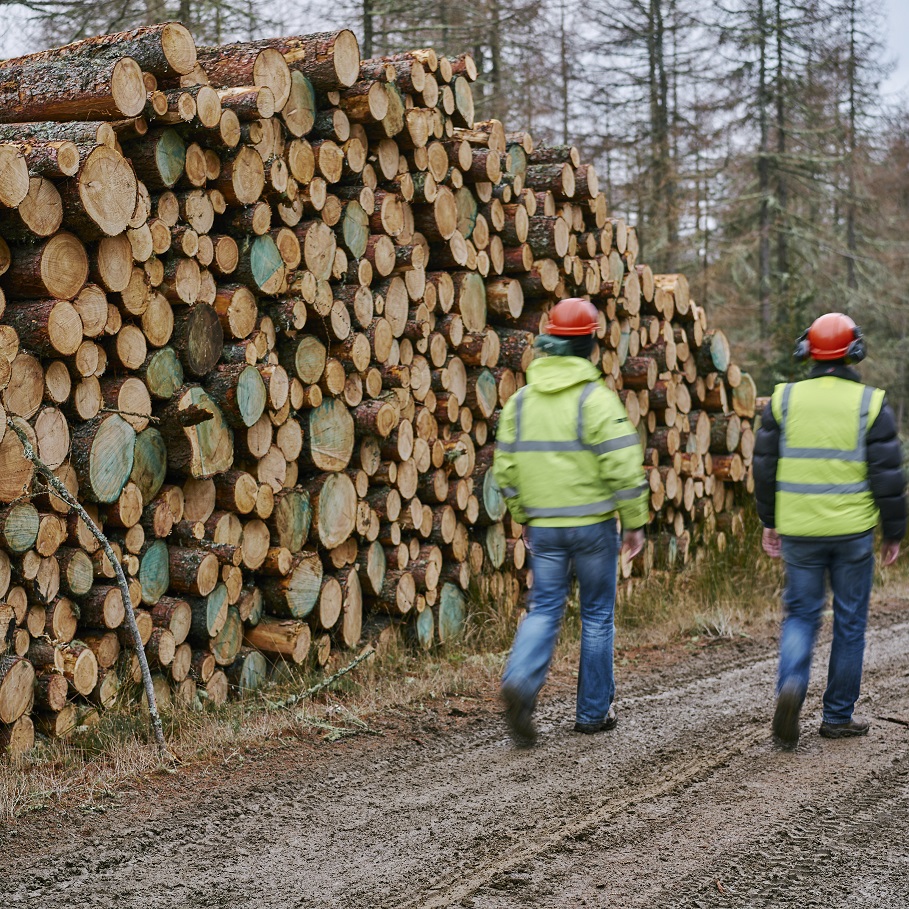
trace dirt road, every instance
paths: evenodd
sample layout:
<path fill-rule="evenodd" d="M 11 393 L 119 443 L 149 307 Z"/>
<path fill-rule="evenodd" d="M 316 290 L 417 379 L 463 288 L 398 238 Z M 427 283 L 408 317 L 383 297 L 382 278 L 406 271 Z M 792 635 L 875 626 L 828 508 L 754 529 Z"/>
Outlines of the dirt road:
<path fill-rule="evenodd" d="M 781 754 L 770 747 L 768 730 L 774 662 L 770 645 L 717 646 L 647 672 L 622 673 L 620 724 L 614 732 L 589 737 L 573 735 L 571 679 L 556 679 L 540 711 L 541 743 L 533 752 L 513 750 L 492 700 L 451 699 L 415 717 L 390 718 L 380 733 L 334 743 L 276 743 L 274 751 L 153 782 L 99 816 L 74 809 L 56 818 L 46 812 L 0 832 L 0 892 L 9 906 L 230 909 L 366 907 L 681 907 L 906 907 L 909 903 L 909 623 L 904 612 L 870 633 L 862 710 L 876 719 L 866 740 L 827 741 L 817 737 L 821 681 L 812 683 L 799 751 Z"/>

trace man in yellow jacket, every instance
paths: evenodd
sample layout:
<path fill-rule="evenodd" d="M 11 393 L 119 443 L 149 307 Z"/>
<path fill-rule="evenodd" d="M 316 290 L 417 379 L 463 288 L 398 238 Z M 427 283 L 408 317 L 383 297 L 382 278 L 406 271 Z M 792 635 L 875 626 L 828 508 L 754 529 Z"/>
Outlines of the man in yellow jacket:
<path fill-rule="evenodd" d="M 771 558 L 783 558 L 786 568 L 776 705 L 772 728 L 776 743 L 788 751 L 797 747 L 800 733 L 799 715 L 807 692 L 813 650 L 827 598 L 828 579 L 833 595 L 833 633 L 820 735 L 829 739 L 867 735 L 870 722 L 852 714 L 860 692 L 865 634 L 874 569 L 874 529 L 881 524 L 881 556 L 884 567 L 896 561 L 906 528 L 905 477 L 902 468 L 902 453 L 895 420 L 883 390 L 863 385 L 851 365 L 865 358 L 864 338 L 852 319 L 841 313 L 828 313 L 817 318 L 797 342 L 796 358 L 816 361 L 806 381 L 778 385 L 763 414 L 755 445 L 754 470 L 757 511 L 764 525 L 763 548 Z"/>
<path fill-rule="evenodd" d="M 506 403 L 498 424 L 494 472 L 513 517 L 526 526 L 534 580 L 529 611 L 518 629 L 502 681 L 502 694 L 510 734 L 519 747 L 531 747 L 537 738 L 532 716 L 539 691 L 545 682 L 565 608 L 573 568 L 579 584 L 582 630 L 575 731 L 590 734 L 615 727 L 613 662 L 614 616 L 618 548 L 617 513 L 623 524 L 623 547 L 632 557 L 642 549 L 649 499 L 639 438 L 616 394 L 607 388 L 598 369 L 590 360 L 597 324 L 597 310 L 588 300 L 574 298 L 561 301 L 552 309 L 546 331 L 534 345 L 547 356 L 530 363 L 526 384 Z"/>

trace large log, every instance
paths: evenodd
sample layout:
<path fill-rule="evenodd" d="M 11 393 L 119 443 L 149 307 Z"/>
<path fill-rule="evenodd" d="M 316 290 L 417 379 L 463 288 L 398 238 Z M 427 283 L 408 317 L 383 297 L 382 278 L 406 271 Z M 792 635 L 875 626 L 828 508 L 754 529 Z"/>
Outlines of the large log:
<path fill-rule="evenodd" d="M 146 91 L 141 69 L 137 61 L 114 46 L 91 47 L 92 38 L 78 43 L 84 50 L 55 56 L 55 50 L 7 60 L 0 64 L 0 122 L 7 123 L 52 120 L 111 119 L 134 117 L 142 113 L 146 102 Z"/>
<path fill-rule="evenodd" d="M 280 53 L 261 42 L 239 42 L 231 45 L 197 48 L 198 61 L 212 84 L 218 87 L 265 86 L 273 93 L 276 110 L 282 110 L 289 98 L 292 86 L 290 70 Z"/>

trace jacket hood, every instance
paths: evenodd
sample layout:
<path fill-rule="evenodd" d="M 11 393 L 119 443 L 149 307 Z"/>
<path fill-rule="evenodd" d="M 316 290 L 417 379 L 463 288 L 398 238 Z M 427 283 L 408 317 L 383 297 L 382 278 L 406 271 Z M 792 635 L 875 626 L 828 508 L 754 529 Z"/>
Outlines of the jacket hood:
<path fill-rule="evenodd" d="M 860 383 L 861 379 L 858 373 L 843 361 L 834 361 L 832 362 L 816 362 L 812 367 L 809 373 L 809 378 L 815 378 L 825 376 L 832 376 Z"/>
<path fill-rule="evenodd" d="M 548 356 L 531 362 L 527 371 L 527 381 L 535 390 L 545 393 L 555 393 L 578 384 L 585 384 L 603 379 L 599 368 L 589 360 L 573 356 Z"/>

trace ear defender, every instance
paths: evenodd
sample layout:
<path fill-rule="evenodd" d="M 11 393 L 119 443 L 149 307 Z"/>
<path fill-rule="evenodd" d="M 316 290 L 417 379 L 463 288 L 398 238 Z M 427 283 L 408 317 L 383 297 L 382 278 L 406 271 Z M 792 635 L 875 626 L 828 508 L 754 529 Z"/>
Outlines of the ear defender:
<path fill-rule="evenodd" d="M 801 362 L 810 358 L 810 343 L 808 339 L 809 330 L 807 329 L 797 338 L 795 348 L 793 352 L 793 356 L 795 360 Z"/>
<path fill-rule="evenodd" d="M 867 352 L 863 335 L 859 327 L 855 325 L 854 332 L 854 338 L 847 349 L 846 354 L 846 359 L 851 362 L 856 363 L 860 362 L 865 359 Z"/>

